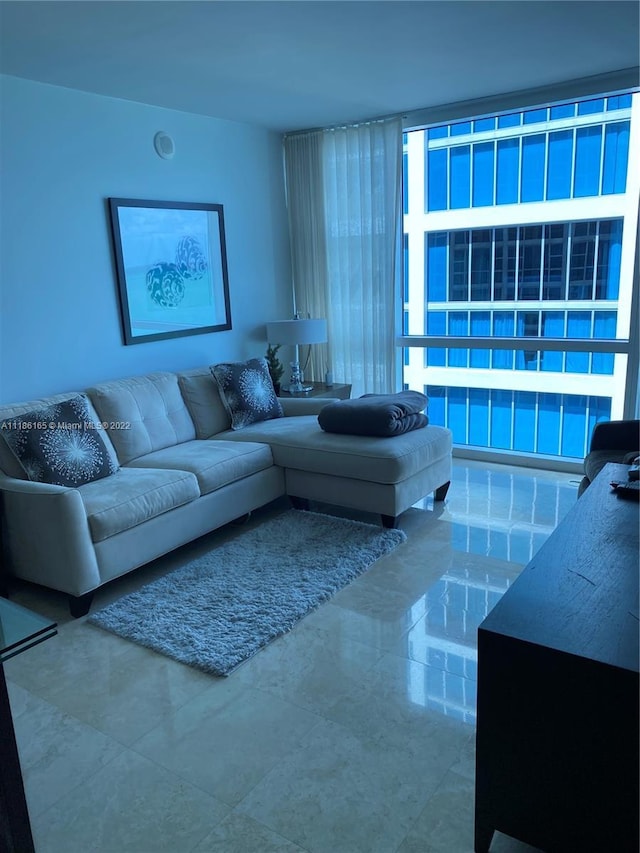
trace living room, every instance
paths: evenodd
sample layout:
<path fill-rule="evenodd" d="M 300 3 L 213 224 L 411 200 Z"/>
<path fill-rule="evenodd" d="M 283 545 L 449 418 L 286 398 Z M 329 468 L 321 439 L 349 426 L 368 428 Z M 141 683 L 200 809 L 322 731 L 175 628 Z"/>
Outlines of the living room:
<path fill-rule="evenodd" d="M 107 3 L 11 3 L 0 3 L 1 234 L 0 403 L 29 400 L 154 371 L 178 371 L 258 357 L 266 351 L 265 323 L 293 315 L 291 243 L 283 175 L 283 133 L 373 119 L 400 110 L 439 109 L 442 123 L 449 119 L 445 105 L 569 83 L 638 67 L 636 3 L 519 3 L 520 15 L 502 3 L 128 3 L 126 16 L 114 18 Z M 59 636 L 6 665 L 36 849 L 153 853 L 160 850 L 446 851 L 472 850 L 474 690 L 471 672 L 455 673 L 459 719 L 434 710 L 432 674 L 414 631 L 415 657 L 403 656 L 401 639 L 431 611 L 431 628 L 444 611 L 440 595 L 456 596 L 446 572 L 484 580 L 487 603 L 507 588 L 576 501 L 579 466 L 543 467 L 538 461 L 470 459 L 454 449 L 453 482 L 444 508 L 428 497 L 406 513 L 401 525 L 409 542 L 291 632 L 212 689 L 209 677 L 97 629 L 82 633 L 83 620 L 70 620 L 64 598 L 27 584 L 15 587 L 15 600 L 58 621 Z M 232 329 L 126 346 L 109 223 L 108 198 L 222 204 L 224 212 Z M 434 55 L 419 86 L 408 68 L 395 79 L 398 102 L 388 106 L 386 83 L 365 50 L 347 63 L 345 44 L 358 45 L 389 27 L 389 13 L 402 26 L 413 5 L 439 21 L 431 35 L 426 16 L 412 41 L 414 62 L 421 37 Z M 99 592 L 98 608 L 239 532 L 234 529 L 211 535 Z M 474 607 L 453 603 L 449 614 L 461 620 L 439 639 L 474 642 Z M 502 18 L 505 56 L 478 54 L 479 26 L 492 27 Z M 208 23 L 209 55 L 199 10 L 190 32 L 172 6 L 221 7 Z M 566 51 L 521 42 L 526 29 L 561 34 Z M 176 80 L 164 38 L 174 26 L 177 52 L 192 58 Z M 185 81 L 199 73 L 210 83 L 211 101 L 204 110 Z M 176 145 L 173 158 L 159 157 L 152 143 L 160 130 Z M 134 70 L 141 55 L 153 66 L 156 80 L 136 81 Z M 491 850 L 525 850 L 526 846 L 500 835 Z M 335 57 L 352 72 L 339 84 L 329 69 Z M 470 55 L 483 62 L 482 75 L 467 63 Z M 277 58 L 289 73 L 270 74 Z M 282 511 L 280 501 L 259 518 Z M 343 37 L 332 41 L 331 30 L 342 27 Z M 114 27 L 127 28 L 120 45 Z M 105 54 L 93 53 L 103 39 Z M 341 24 L 341 7 L 351 7 Z"/>

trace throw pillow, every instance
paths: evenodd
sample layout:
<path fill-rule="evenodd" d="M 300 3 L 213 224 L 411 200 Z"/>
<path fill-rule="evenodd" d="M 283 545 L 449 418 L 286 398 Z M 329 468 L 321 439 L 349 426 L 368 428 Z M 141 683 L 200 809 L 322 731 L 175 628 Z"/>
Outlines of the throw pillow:
<path fill-rule="evenodd" d="M 117 470 L 117 466 L 100 435 L 99 426 L 91 417 L 88 400 L 84 395 L 78 395 L 67 400 L 55 403 L 36 411 L 26 412 L 15 418 L 0 422 L 0 434 L 23 470 L 28 480 L 70 487 L 75 487 L 107 476 Z"/>
<path fill-rule="evenodd" d="M 280 417 L 284 414 L 280 403 L 276 395 L 265 358 L 256 358 L 243 362 L 217 364 L 210 369 L 219 387 L 221 399 L 231 418 L 231 428 L 237 431 L 252 423 Z"/>

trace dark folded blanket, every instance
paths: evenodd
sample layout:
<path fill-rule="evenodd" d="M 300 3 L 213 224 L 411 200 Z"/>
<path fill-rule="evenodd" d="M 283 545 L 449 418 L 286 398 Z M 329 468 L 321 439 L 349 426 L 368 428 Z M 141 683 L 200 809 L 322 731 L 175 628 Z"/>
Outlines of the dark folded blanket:
<path fill-rule="evenodd" d="M 324 406 L 318 416 L 318 422 L 323 430 L 336 433 L 386 437 L 395 436 L 427 425 L 429 419 L 422 411 L 428 403 L 428 398 L 422 393 L 410 390 L 386 395 L 368 394 L 358 398 L 331 403 Z"/>

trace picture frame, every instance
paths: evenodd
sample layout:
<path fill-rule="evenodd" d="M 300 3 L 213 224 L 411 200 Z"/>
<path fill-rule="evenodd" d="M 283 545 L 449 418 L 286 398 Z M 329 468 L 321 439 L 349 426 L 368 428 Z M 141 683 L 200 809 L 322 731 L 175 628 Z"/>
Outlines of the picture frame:
<path fill-rule="evenodd" d="M 223 206 L 219 204 L 192 203 L 116 198 L 109 198 L 108 202 L 124 341 L 128 345 L 192 335 L 223 331 L 232 329 Z"/>

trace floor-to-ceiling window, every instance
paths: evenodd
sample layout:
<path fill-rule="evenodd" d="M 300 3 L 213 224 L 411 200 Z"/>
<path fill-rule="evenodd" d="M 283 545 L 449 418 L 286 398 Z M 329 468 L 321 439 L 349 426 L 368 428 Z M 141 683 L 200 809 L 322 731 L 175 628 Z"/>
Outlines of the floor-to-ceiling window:
<path fill-rule="evenodd" d="M 625 416 L 632 318 L 640 169 L 630 152 L 640 150 L 640 95 L 627 93 L 577 100 L 408 130 L 404 137 L 404 384 L 428 393 L 430 421 L 451 427 L 456 445 L 575 459 L 583 458 L 595 422 Z"/>

